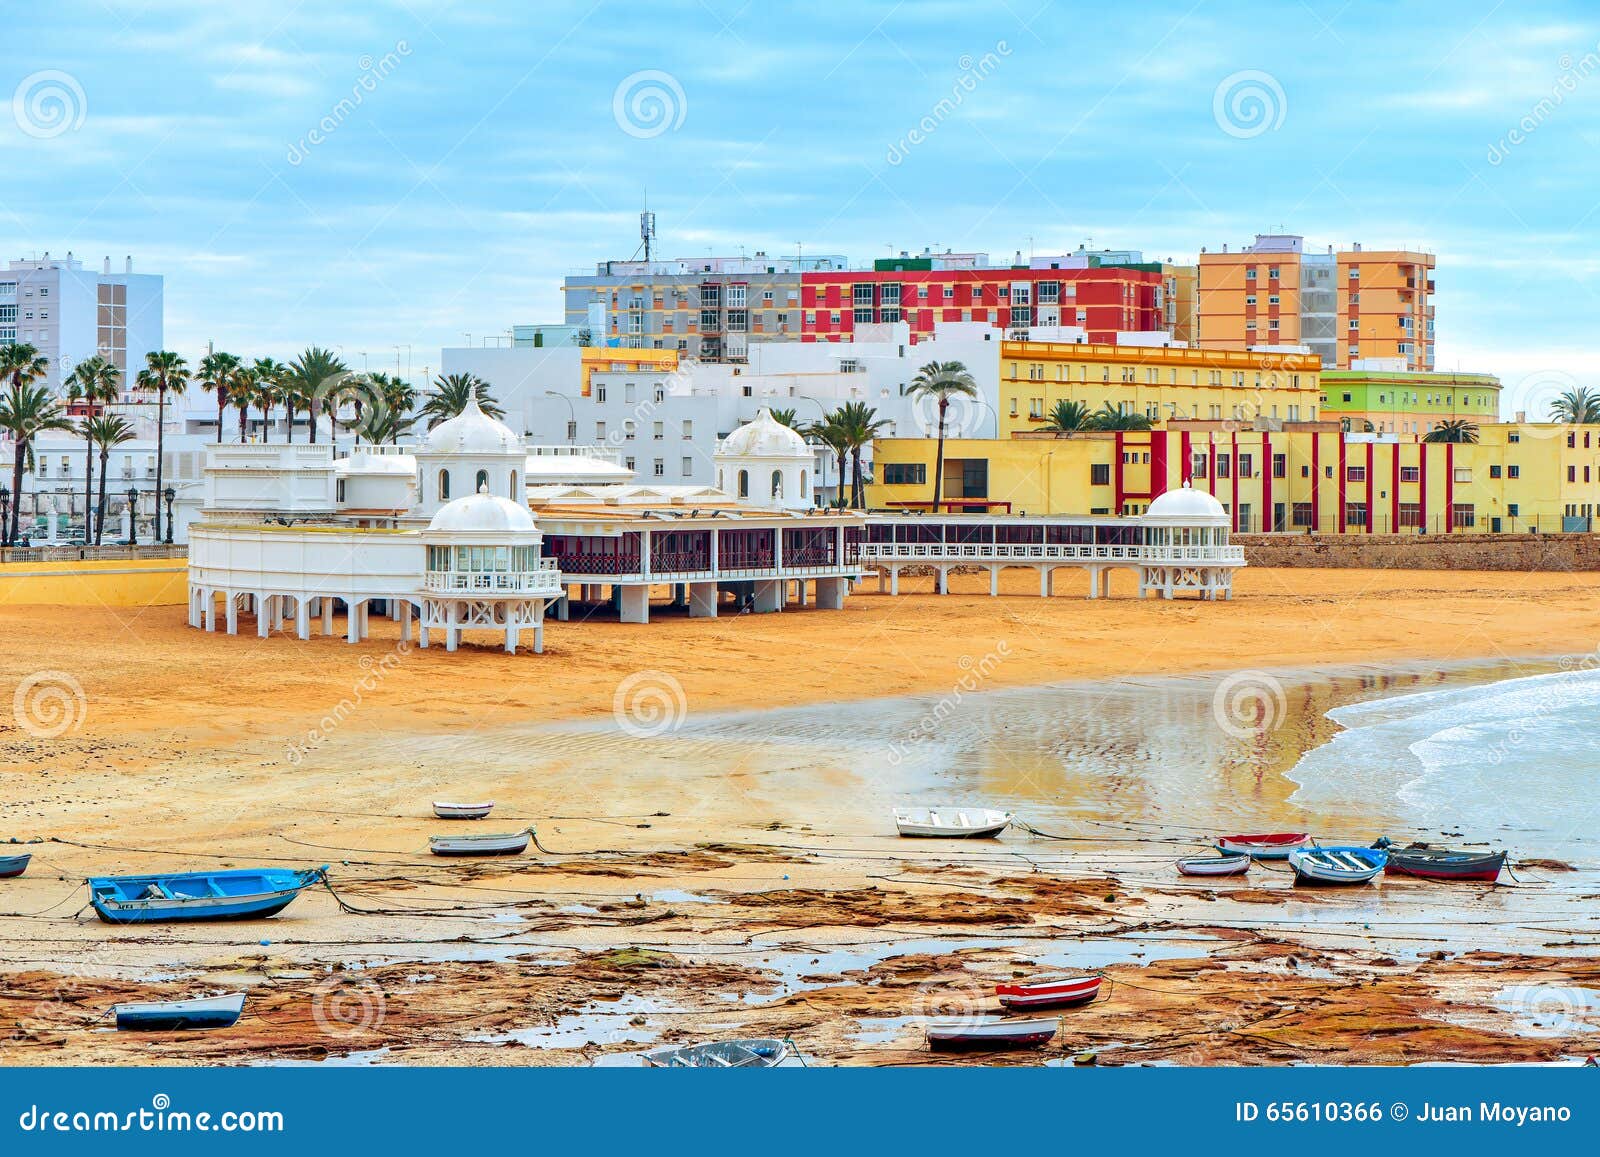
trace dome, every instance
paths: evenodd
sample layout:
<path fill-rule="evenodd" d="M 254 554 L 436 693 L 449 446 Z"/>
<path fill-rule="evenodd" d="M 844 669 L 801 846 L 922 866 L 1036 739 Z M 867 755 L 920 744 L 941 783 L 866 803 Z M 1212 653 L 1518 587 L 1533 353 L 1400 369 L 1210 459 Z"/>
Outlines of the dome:
<path fill-rule="evenodd" d="M 768 409 L 763 406 L 753 421 L 736 429 L 722 442 L 716 453 L 717 457 L 775 459 L 811 459 L 813 453 L 799 433 L 775 420 Z"/>
<path fill-rule="evenodd" d="M 483 492 L 449 502 L 438 510 L 429 523 L 428 532 L 464 533 L 515 534 L 537 533 L 537 525 L 529 509 L 511 500 Z"/>
<path fill-rule="evenodd" d="M 1195 523 L 1203 522 L 1225 525 L 1229 522 L 1227 513 L 1220 502 L 1207 492 L 1194 489 L 1186 481 L 1183 487 L 1166 491 L 1152 501 L 1144 513 L 1143 518 Z"/>
<path fill-rule="evenodd" d="M 457 415 L 441 423 L 426 434 L 422 446 L 423 452 L 435 455 L 525 455 L 521 440 L 508 426 L 484 413 L 474 392 L 469 397 L 466 407 Z"/>

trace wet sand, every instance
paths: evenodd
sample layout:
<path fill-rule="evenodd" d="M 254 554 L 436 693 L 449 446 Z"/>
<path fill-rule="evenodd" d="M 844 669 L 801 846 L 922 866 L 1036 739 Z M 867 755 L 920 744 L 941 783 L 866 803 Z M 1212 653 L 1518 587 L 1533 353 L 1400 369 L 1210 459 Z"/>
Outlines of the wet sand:
<path fill-rule="evenodd" d="M 1280 677 L 1288 717 L 1206 754 L 1221 811 L 1186 826 L 1182 801 L 1061 767 L 1059 780 L 994 759 L 986 772 L 939 762 L 960 732 L 1005 734 L 983 691 L 1070 679 L 1362 662 L 1378 684 L 1403 660 L 1431 660 L 1402 678 L 1427 679 L 1452 660 L 1587 651 L 1600 636 L 1600 576 L 1246 571 L 1231 605 L 981 597 L 967 578 L 947 598 L 852 597 L 847 610 L 693 622 L 664 615 L 647 629 L 603 621 L 549 625 L 546 656 L 404 650 L 382 622 L 368 644 L 284 638 L 208 637 L 183 627 L 180 607 L 125 612 L 0 608 L 0 668 L 12 687 L 38 671 L 66 672 L 84 691 L 60 736 L 0 729 L 1 837 L 44 838 L 28 876 L 1 886 L 0 1038 L 5 1063 L 587 1063 L 652 1045 L 729 1034 L 791 1036 L 814 1062 L 929 1063 L 916 1025 L 930 1015 L 993 1013 L 992 983 L 1041 970 L 1104 968 L 1114 983 L 1105 1004 L 1065 1014 L 1063 1031 L 1044 1053 L 959 1059 L 1023 1064 L 1093 1052 L 1101 1063 L 1244 1063 L 1548 1059 L 1594 1050 L 1592 868 L 1532 872 L 1518 887 L 1447 889 L 1401 880 L 1353 893 L 1305 892 L 1265 869 L 1242 881 L 1182 882 L 1169 866 L 1218 816 L 1268 816 L 1290 797 L 1282 772 L 1327 728 L 1321 710 L 1370 686 Z M 345 907 L 318 891 L 269 922 L 118 929 L 78 916 L 88 873 L 324 861 Z M 1054 841 L 1013 831 L 994 843 L 928 846 L 889 835 L 886 805 L 957 788 L 1017 798 Z M 873 705 L 778 717 L 720 713 L 796 703 L 858 703 L 907 692 L 962 709 L 887 761 L 882 744 L 818 761 L 818 733 Z M 426 855 L 430 798 L 492 796 L 496 817 L 468 831 L 536 826 L 545 850 L 515 861 L 452 863 Z M 228 1033 L 121 1036 L 89 1027 L 109 1003 L 245 988 L 247 1018 Z M 1189 733 L 1181 712 L 1093 750 L 1098 766 L 1149 759 L 1156 732 Z M 1156 698 L 1119 683 L 1135 723 Z M 1364 822 L 1360 800 L 1318 823 Z M 40 699 L 33 730 L 56 727 Z"/>

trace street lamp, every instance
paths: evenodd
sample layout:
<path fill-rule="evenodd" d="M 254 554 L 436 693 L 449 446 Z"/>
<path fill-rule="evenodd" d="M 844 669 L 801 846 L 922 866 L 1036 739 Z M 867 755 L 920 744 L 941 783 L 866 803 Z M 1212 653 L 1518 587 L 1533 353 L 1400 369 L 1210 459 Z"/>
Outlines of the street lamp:
<path fill-rule="evenodd" d="M 136 545 L 136 524 L 138 492 L 136 488 L 131 487 L 127 493 L 129 521 L 129 537 L 127 545 L 131 547 Z"/>
<path fill-rule="evenodd" d="M 568 434 L 567 440 L 569 444 L 575 444 L 577 426 L 573 404 L 570 397 L 557 391 L 548 389 L 544 391 L 547 396 L 557 397 L 565 402 L 569 411 Z"/>
<path fill-rule="evenodd" d="M 173 508 L 175 497 L 175 489 L 169 484 L 164 490 L 162 496 L 165 500 L 166 506 L 166 516 L 165 545 L 173 545 Z"/>
<path fill-rule="evenodd" d="M 10 511 L 11 493 L 9 489 L 0 483 L 0 545 L 11 546 L 10 529 Z"/>

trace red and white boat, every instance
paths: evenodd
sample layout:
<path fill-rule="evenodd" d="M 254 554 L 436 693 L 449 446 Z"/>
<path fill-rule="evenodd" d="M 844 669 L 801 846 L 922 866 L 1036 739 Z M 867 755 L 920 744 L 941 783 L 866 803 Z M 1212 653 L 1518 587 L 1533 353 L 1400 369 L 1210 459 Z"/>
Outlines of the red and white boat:
<path fill-rule="evenodd" d="M 937 1021 L 928 1023 L 926 1030 L 930 1048 L 936 1051 L 985 1050 L 1038 1047 L 1053 1039 L 1059 1027 L 1059 1021 L 1052 1019 L 978 1021 L 973 1020 Z"/>
<path fill-rule="evenodd" d="M 1180 874 L 1187 876 L 1212 877 L 1224 877 L 1240 875 L 1247 873 L 1252 861 L 1251 855 L 1240 853 L 1182 858 L 1175 862 Z"/>
<path fill-rule="evenodd" d="M 1093 1002 L 1100 992 L 1103 980 L 1102 976 L 1089 974 L 1046 978 L 1016 984 L 996 984 L 995 991 L 1000 1003 L 1007 1008 L 1016 1010 L 1075 1007 Z"/>
<path fill-rule="evenodd" d="M 1289 853 L 1304 847 L 1310 839 L 1309 832 L 1273 833 L 1242 834 L 1219 837 L 1215 846 L 1224 853 L 1243 854 L 1259 859 L 1287 859 Z"/>

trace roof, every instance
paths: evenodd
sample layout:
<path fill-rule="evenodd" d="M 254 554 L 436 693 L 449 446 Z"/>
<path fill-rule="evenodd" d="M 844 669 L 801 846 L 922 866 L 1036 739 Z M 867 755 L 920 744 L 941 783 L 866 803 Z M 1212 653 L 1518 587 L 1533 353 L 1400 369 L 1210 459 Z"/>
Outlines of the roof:
<path fill-rule="evenodd" d="M 473 392 L 462 412 L 429 430 L 418 451 L 431 455 L 479 455 L 526 454 L 522 441 L 508 426 L 482 412 L 477 396 Z"/>
<path fill-rule="evenodd" d="M 814 452 L 799 433 L 773 418 L 769 409 L 763 406 L 752 421 L 734 430 L 721 444 L 715 453 L 716 458 L 794 459 L 813 460 Z"/>
<path fill-rule="evenodd" d="M 1228 515 L 1220 502 L 1207 492 L 1194 489 L 1187 481 L 1182 488 L 1166 491 L 1153 500 L 1140 517 L 1142 521 L 1155 522 L 1166 521 L 1182 524 L 1207 524 L 1228 525 Z"/>
<path fill-rule="evenodd" d="M 538 528 L 528 508 L 511 500 L 490 494 L 485 489 L 476 494 L 454 500 L 439 509 L 430 522 L 427 531 L 457 534 L 538 534 Z"/>

